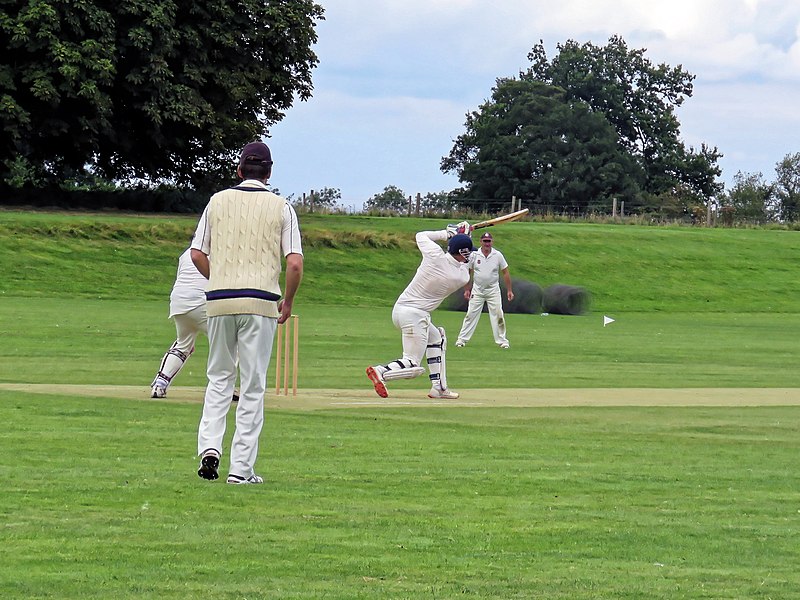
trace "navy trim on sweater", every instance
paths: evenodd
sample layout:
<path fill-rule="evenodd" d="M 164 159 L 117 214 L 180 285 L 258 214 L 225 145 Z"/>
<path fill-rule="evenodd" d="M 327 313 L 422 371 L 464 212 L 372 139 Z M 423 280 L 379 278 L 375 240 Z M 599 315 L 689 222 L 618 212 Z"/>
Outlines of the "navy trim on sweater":
<path fill-rule="evenodd" d="M 206 299 L 209 301 L 226 299 L 253 298 L 262 300 L 275 301 L 280 300 L 281 296 L 271 292 L 255 289 L 223 289 L 221 290 L 215 290 L 206 292 Z"/>
<path fill-rule="evenodd" d="M 270 191 L 265 188 L 245 186 L 236 186 L 230 189 L 239 191 L 252 192 L 265 192 Z"/>

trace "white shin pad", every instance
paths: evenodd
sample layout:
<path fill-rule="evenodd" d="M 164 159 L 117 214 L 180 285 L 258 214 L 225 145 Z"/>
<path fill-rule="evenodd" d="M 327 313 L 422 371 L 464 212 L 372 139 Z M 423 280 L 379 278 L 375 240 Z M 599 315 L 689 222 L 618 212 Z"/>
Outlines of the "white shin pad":
<path fill-rule="evenodd" d="M 410 360 L 398 359 L 384 366 L 384 370 L 382 374 L 384 381 L 388 381 L 402 379 L 411 379 L 420 376 L 425 372 L 424 368 L 416 365 Z"/>
<path fill-rule="evenodd" d="M 159 371 L 150 386 L 158 385 L 166 389 L 174 378 L 182 368 L 193 351 L 188 354 L 182 352 L 173 346 L 163 357 Z"/>
<path fill-rule="evenodd" d="M 446 363 L 445 359 L 447 340 L 444 328 L 438 327 L 439 332 L 441 333 L 442 339 L 439 344 L 432 344 L 427 346 L 426 353 L 430 380 L 433 387 L 442 391 L 447 390 L 446 369 Z"/>

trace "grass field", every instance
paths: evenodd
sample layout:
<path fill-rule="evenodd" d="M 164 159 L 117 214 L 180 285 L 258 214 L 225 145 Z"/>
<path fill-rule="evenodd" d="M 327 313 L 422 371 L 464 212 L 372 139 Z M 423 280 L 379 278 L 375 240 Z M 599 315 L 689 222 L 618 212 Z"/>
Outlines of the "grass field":
<path fill-rule="evenodd" d="M 800 494 L 800 377 L 797 373 L 798 281 L 795 257 L 800 249 L 798 232 L 517 223 L 494 232 L 515 276 L 546 285 L 557 282 L 585 286 L 593 295 L 592 311 L 583 317 L 509 315 L 510 352 L 494 348 L 485 317 L 469 347 L 448 352 L 448 379 L 470 404 L 492 394 L 555 398 L 602 389 L 606 403 L 619 391 L 619 405 L 481 407 L 425 405 L 425 382 L 411 381 L 392 387 L 407 405 L 303 410 L 270 395 L 259 466 L 267 485 L 242 488 L 201 481 L 196 475 L 195 443 L 206 348 L 204 340 L 176 382 L 182 389 L 170 403 L 147 400 L 148 383 L 175 331 L 165 315 L 175 264 L 194 224 L 194 218 L 0 212 L 0 259 L 6 267 L 0 291 L 0 416 L 5 424 L 4 491 L 0 496 L 0 598 L 800 598 Z M 389 360 L 399 352 L 399 337 L 390 322 L 391 305 L 419 262 L 411 237 L 416 229 L 441 227 L 438 221 L 311 216 L 302 221 L 307 245 L 306 276 L 296 308 L 301 318 L 301 397 L 324 389 L 338 398 L 363 398 L 365 364 Z M 434 320 L 455 333 L 463 315 L 437 310 Z M 652 406 L 671 389 L 687 406 Z M 776 390 L 777 404 L 760 406 L 761 390 Z M 102 394 L 95 386 L 126 386 L 134 392 Z M 690 404 L 714 387 L 714 405 Z M 54 392 L 46 385 L 80 385 Z M 603 328 L 603 313 L 618 320 Z"/>

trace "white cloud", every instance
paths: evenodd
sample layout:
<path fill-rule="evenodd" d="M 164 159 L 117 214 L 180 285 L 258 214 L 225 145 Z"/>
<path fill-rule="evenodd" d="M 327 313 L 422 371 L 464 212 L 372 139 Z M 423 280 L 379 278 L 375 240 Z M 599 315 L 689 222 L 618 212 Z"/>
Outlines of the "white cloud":
<path fill-rule="evenodd" d="M 326 20 L 320 24 L 317 50 L 321 63 L 314 77 L 316 95 L 306 104 L 297 104 L 273 131 L 276 160 L 276 183 L 285 193 L 325 187 L 340 187 L 344 196 L 362 201 L 391 183 L 410 193 L 456 188 L 456 178 L 439 173 L 439 162 L 463 129 L 464 115 L 490 96 L 496 77 L 514 76 L 529 66 L 526 55 L 541 38 L 552 59 L 556 44 L 571 39 L 603 46 L 611 35 L 621 35 L 630 48 L 647 48 L 646 56 L 654 63 L 680 64 L 696 77 L 693 96 L 679 111 L 684 139 L 695 147 L 704 142 L 725 152 L 723 179 L 730 181 L 736 170 L 769 172 L 786 153 L 800 151 L 800 127 L 794 106 L 800 94 L 800 0 L 494 0 L 337 0 L 326 5 Z"/>

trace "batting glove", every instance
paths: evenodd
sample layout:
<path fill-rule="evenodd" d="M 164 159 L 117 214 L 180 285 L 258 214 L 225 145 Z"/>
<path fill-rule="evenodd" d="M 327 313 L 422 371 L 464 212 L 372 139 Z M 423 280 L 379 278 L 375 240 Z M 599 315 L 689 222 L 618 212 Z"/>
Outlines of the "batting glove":
<path fill-rule="evenodd" d="M 458 233 L 458 226 L 456 225 L 450 224 L 446 226 L 447 238 L 448 240 Z"/>
<path fill-rule="evenodd" d="M 461 234 L 465 234 L 469 235 L 472 232 L 473 228 L 467 221 L 463 221 L 459 223 L 458 222 L 457 226 L 457 233 Z"/>

